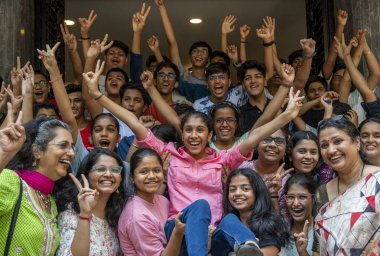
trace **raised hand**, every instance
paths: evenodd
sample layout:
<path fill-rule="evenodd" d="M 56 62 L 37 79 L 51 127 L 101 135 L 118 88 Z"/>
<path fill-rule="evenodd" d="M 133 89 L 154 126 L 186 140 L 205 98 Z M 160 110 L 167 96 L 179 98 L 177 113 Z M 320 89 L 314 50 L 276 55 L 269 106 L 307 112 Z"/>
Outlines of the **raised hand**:
<path fill-rule="evenodd" d="M 12 114 L 17 114 L 17 113 L 21 106 L 23 99 L 23 95 L 15 96 L 12 89 L 10 85 L 8 85 L 8 87 L 4 89 L 10 97 L 11 98 L 11 102 L 14 113 Z"/>
<path fill-rule="evenodd" d="M 222 33 L 225 34 L 231 33 L 235 28 L 236 17 L 232 15 L 227 15 L 229 16 L 226 16 L 222 24 Z"/>
<path fill-rule="evenodd" d="M 165 151 L 160 155 L 163 163 L 163 168 L 164 180 L 166 183 L 167 179 L 167 174 L 171 159 L 171 153 L 167 151 Z"/>
<path fill-rule="evenodd" d="M 314 54 L 315 50 L 316 43 L 313 39 L 309 38 L 310 39 L 302 39 L 300 40 L 300 44 L 304 54 L 305 54 L 305 57 L 310 57 Z"/>
<path fill-rule="evenodd" d="M 367 30 L 365 29 L 358 29 L 358 30 L 355 36 L 357 40 L 360 45 L 363 45 L 367 43 L 366 40 L 366 36 Z"/>
<path fill-rule="evenodd" d="M 152 128 L 153 126 L 157 125 L 158 122 L 156 120 L 153 116 L 149 115 L 142 115 L 144 116 L 140 116 L 139 121 L 140 123 L 144 125 L 144 127 L 148 128 Z"/>
<path fill-rule="evenodd" d="M 232 61 L 232 63 L 237 63 L 238 61 L 238 51 L 236 46 L 234 45 L 228 45 L 227 48 L 227 52 L 226 52 L 228 56 Z"/>
<path fill-rule="evenodd" d="M 272 177 L 267 180 L 267 184 L 269 191 L 271 195 L 276 196 L 278 195 L 278 191 L 281 189 L 282 185 L 282 181 L 284 177 L 294 170 L 294 168 L 292 168 L 285 170 L 284 167 L 285 163 L 283 163 Z"/>
<path fill-rule="evenodd" d="M 101 43 L 99 39 L 94 40 L 96 41 L 91 41 L 91 43 L 90 47 L 87 52 L 87 58 L 95 58 L 99 57 L 101 53 L 102 53 L 111 47 L 113 43 L 113 41 L 112 41 L 107 44 L 108 36 L 106 33 Z"/>
<path fill-rule="evenodd" d="M 345 57 L 350 55 L 350 53 L 352 46 L 352 40 L 347 46 L 345 42 L 344 34 L 342 32 L 342 42 L 339 42 L 338 38 L 334 36 L 335 44 L 335 49 L 340 58 L 343 59 Z"/>
<path fill-rule="evenodd" d="M 103 95 L 102 94 L 99 90 L 98 86 L 100 75 L 102 74 L 105 64 L 104 60 L 101 64 L 100 60 L 98 60 L 96 65 L 95 72 L 89 71 L 91 72 L 84 73 L 82 74 L 84 81 L 88 87 L 89 93 L 91 97 L 96 99 L 101 97 Z"/>
<path fill-rule="evenodd" d="M 159 7 L 164 5 L 164 1 L 162 0 L 155 0 L 156 5 Z"/>
<path fill-rule="evenodd" d="M 307 220 L 305 220 L 305 225 L 304 223 L 303 231 L 300 233 L 294 233 L 295 242 L 297 251 L 299 255 L 305 255 L 305 252 L 307 252 L 308 236 L 309 225 L 309 221 Z"/>
<path fill-rule="evenodd" d="M 153 74 L 149 71 L 145 71 L 141 74 L 140 78 L 143 86 L 145 90 L 149 90 L 151 87 L 155 86 L 154 77 L 153 79 Z"/>
<path fill-rule="evenodd" d="M 71 34 L 66 24 L 64 23 L 65 24 L 60 24 L 61 33 L 66 46 L 69 52 L 75 52 L 77 49 L 77 40 L 74 34 Z"/>
<path fill-rule="evenodd" d="M 351 121 L 357 128 L 358 126 L 358 116 L 356 112 L 357 111 L 355 111 L 351 109 L 352 110 L 347 111 L 345 115 L 345 117 Z"/>
<path fill-rule="evenodd" d="M 263 19 L 264 27 L 268 29 L 270 34 L 271 34 L 271 40 L 275 40 L 275 19 L 269 16 L 267 16 Z"/>
<path fill-rule="evenodd" d="M 227 181 L 228 175 L 230 173 L 230 169 L 227 165 L 223 165 L 222 168 L 222 173 L 221 177 L 223 185 L 224 187 Z"/>
<path fill-rule="evenodd" d="M 22 95 L 24 95 L 28 93 L 32 93 L 33 91 L 34 75 L 34 71 L 32 65 L 28 65 L 23 68 L 21 72 L 22 72 L 20 76 L 22 80 Z"/>
<path fill-rule="evenodd" d="M 80 208 L 80 216 L 85 217 L 90 217 L 92 216 L 92 212 L 98 201 L 99 196 L 99 192 L 90 188 L 89 187 L 89 183 L 85 176 L 86 175 L 81 174 L 83 181 L 83 187 L 80 181 L 71 173 L 69 173 L 70 178 L 72 179 L 77 188 L 79 192 L 77 197 L 79 206 Z"/>
<path fill-rule="evenodd" d="M 95 10 L 91 10 L 90 14 L 89 14 L 88 18 L 81 18 L 81 17 L 78 19 L 81 26 L 80 31 L 82 38 L 88 38 L 89 36 L 89 32 L 91 27 L 93 23 L 96 19 L 97 15 L 94 11 Z"/>
<path fill-rule="evenodd" d="M 37 49 L 38 54 L 39 52 L 39 57 L 37 58 L 41 59 L 46 69 L 50 72 L 51 69 L 57 66 L 57 62 L 55 57 L 55 53 L 58 48 L 60 44 L 60 42 L 57 42 L 52 49 L 47 43 L 46 46 L 46 50 L 41 50 Z"/>
<path fill-rule="evenodd" d="M 272 39 L 272 37 L 268 29 L 264 27 L 263 27 L 259 29 L 256 29 L 256 33 L 257 37 L 262 39 L 264 41 L 271 41 Z"/>
<path fill-rule="evenodd" d="M 16 121 L 14 123 L 13 109 L 11 103 L 7 103 L 8 111 L 7 116 L 5 121 L 6 127 L 0 130 L 0 147 L 1 157 L 10 156 L 15 155 L 21 148 L 26 139 L 25 130 L 22 124 L 23 114 L 21 110 L 19 113 Z"/>
<path fill-rule="evenodd" d="M 283 63 L 281 67 L 281 70 L 282 84 L 286 86 L 292 86 L 295 78 L 295 72 L 294 68 L 290 65 L 285 63 Z"/>
<path fill-rule="evenodd" d="M 298 114 L 303 104 L 303 102 L 304 96 L 298 96 L 300 95 L 300 91 L 298 90 L 294 95 L 293 88 L 292 86 L 289 91 L 289 99 L 287 107 L 285 111 L 283 112 L 289 113 L 292 119 L 293 119 L 298 116 Z"/>
<path fill-rule="evenodd" d="M 143 3 L 140 12 L 134 13 L 132 19 L 132 23 L 133 31 L 135 32 L 142 31 L 143 28 L 145 24 L 146 20 L 151 8 L 151 6 L 147 6 L 149 7 L 145 10 L 145 3 Z"/>
<path fill-rule="evenodd" d="M 159 41 L 157 37 L 153 35 L 153 36 L 150 37 L 147 41 L 147 43 L 151 51 L 154 52 L 158 50 L 159 48 Z"/>
<path fill-rule="evenodd" d="M 344 10 L 339 9 L 337 12 L 337 20 L 339 25 L 345 26 L 347 22 L 348 17 L 348 13 Z"/>
<path fill-rule="evenodd" d="M 11 78 L 11 82 L 14 87 L 16 86 L 20 86 L 21 84 L 21 79 L 20 75 L 22 74 L 21 61 L 19 56 L 17 56 L 16 61 L 17 63 L 15 68 L 14 66 L 10 72 Z M 30 62 L 28 61 L 23 68 L 24 68 L 29 65 Z"/>
<path fill-rule="evenodd" d="M 243 24 L 245 25 L 240 26 L 240 41 L 244 42 L 246 41 L 248 36 L 250 33 L 251 28 L 247 24 Z"/>

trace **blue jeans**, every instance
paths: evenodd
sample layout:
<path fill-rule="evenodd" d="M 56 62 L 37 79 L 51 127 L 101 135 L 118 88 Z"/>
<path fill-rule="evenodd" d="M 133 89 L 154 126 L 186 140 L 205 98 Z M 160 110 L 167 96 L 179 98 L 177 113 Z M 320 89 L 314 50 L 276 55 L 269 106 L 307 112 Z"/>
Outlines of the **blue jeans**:
<path fill-rule="evenodd" d="M 181 222 L 186 224 L 185 234 L 185 238 L 182 242 L 181 249 L 181 256 L 208 256 L 208 228 L 210 224 L 211 220 L 211 214 L 210 207 L 207 201 L 203 199 L 199 199 L 181 211 L 182 213 L 181 218 Z M 166 222 L 165 227 L 165 234 L 168 242 L 175 226 L 175 218 Z"/>
<path fill-rule="evenodd" d="M 211 251 L 212 255 L 223 256 L 228 255 L 229 252 L 234 251 L 238 246 L 243 244 L 248 241 L 253 241 L 258 243 L 256 238 L 252 231 L 240 221 L 240 219 L 234 214 L 227 214 L 221 221 L 214 232 L 212 238 Z"/>

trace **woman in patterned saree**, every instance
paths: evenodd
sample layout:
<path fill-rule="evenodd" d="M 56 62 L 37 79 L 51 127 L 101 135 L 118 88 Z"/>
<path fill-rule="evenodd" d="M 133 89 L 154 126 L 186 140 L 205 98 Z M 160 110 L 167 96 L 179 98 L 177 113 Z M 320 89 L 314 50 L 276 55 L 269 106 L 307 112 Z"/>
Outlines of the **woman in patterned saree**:
<path fill-rule="evenodd" d="M 322 156 L 326 164 L 337 172 L 337 177 L 326 184 L 319 187 L 315 195 L 315 209 L 318 213 L 315 219 L 315 237 L 313 251 L 318 252 L 322 255 L 359 255 L 372 249 L 373 241 L 380 241 L 380 167 L 367 164 L 360 148 L 360 136 L 359 132 L 353 124 L 344 117 L 340 119 L 328 119 L 321 122 L 318 128 L 319 144 Z"/>

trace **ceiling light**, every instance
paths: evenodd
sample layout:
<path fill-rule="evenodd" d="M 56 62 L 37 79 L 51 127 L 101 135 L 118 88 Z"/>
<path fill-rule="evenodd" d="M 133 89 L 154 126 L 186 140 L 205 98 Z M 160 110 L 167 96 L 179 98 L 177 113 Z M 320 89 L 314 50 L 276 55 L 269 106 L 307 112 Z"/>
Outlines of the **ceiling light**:
<path fill-rule="evenodd" d="M 202 19 L 196 18 L 192 18 L 194 19 L 190 19 L 190 23 L 194 24 L 198 24 L 202 22 Z"/>
<path fill-rule="evenodd" d="M 72 20 L 66 20 L 64 21 L 66 25 L 71 26 L 75 24 L 76 23 Z"/>

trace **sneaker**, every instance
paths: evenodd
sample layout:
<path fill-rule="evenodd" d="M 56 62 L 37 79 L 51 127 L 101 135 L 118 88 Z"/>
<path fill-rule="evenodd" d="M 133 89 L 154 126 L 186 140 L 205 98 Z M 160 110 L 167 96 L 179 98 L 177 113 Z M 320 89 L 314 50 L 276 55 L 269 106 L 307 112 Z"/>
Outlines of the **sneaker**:
<path fill-rule="evenodd" d="M 259 248 L 258 246 L 249 244 L 245 244 L 247 245 L 240 245 L 237 250 L 236 252 L 236 256 L 263 256 L 263 254 Z"/>

